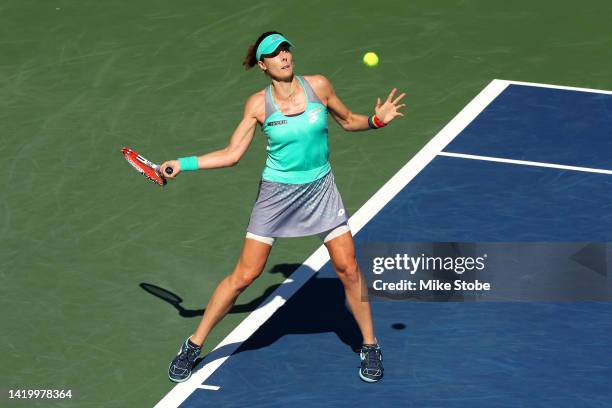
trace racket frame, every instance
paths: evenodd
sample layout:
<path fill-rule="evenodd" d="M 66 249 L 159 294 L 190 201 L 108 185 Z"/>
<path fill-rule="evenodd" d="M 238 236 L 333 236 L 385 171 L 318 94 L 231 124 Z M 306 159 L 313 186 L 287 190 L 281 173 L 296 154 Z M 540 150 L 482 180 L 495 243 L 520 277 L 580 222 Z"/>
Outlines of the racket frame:
<path fill-rule="evenodd" d="M 158 185 L 162 186 L 166 185 L 167 181 L 165 177 L 161 173 L 159 165 L 150 161 L 142 156 L 137 152 L 130 148 L 124 147 L 122 150 L 124 157 L 129 164 L 140 173 L 144 175 L 148 179 Z M 160 181 L 150 177 L 145 170 L 140 167 L 133 161 L 134 159 L 138 161 L 147 167 L 151 168 L 156 174 L 159 177 Z"/>

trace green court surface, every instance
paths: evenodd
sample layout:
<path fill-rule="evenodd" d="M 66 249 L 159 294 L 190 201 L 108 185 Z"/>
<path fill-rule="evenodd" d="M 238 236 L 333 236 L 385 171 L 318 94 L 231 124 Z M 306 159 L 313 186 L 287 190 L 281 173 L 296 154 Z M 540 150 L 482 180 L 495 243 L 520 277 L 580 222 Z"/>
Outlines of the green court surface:
<path fill-rule="evenodd" d="M 131 170 L 119 152 L 123 146 L 133 147 L 150 160 L 161 161 L 223 148 L 239 119 L 246 97 L 266 85 L 265 77 L 255 69 L 247 72 L 240 66 L 247 48 L 263 30 L 280 30 L 294 43 L 297 74 L 326 74 L 342 100 L 355 112 L 370 114 L 377 98 L 394 87 L 407 92 L 405 118 L 378 132 L 346 133 L 330 122 L 331 163 L 346 206 L 353 213 L 471 99 L 494 78 L 611 90 L 612 55 L 611 2 L 503 1 L 284 2 L 266 1 L 54 1 L 4 0 L 0 5 L 0 158 L 5 171 L 0 186 L 0 275 L 2 279 L 2 406 L 151 407 L 174 386 L 167 380 L 167 367 L 181 341 L 192 332 L 215 285 L 233 268 L 242 242 L 265 158 L 265 141 L 261 130 L 238 167 L 183 175 L 162 190 Z M 318 238 L 280 239 L 273 249 L 266 271 L 238 300 L 239 307 L 216 328 L 205 347 L 210 351 L 284 278 L 283 272 L 302 262 L 319 244 Z M 73 389 L 73 400 L 16 402 L 6 400 L 7 389 Z M 177 308 L 140 288 L 142 283 L 158 286 L 183 298 L 184 317 Z M 366 51 L 377 51 L 381 63 L 375 68 L 366 68 L 360 61 Z"/>

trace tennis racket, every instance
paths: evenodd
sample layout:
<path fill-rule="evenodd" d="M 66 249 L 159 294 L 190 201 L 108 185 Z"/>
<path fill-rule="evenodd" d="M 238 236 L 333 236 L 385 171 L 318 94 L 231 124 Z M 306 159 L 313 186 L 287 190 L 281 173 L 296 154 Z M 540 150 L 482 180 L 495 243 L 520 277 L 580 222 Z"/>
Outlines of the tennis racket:
<path fill-rule="evenodd" d="M 132 166 L 136 170 L 155 183 L 163 187 L 166 183 L 166 180 L 160 170 L 160 166 L 146 159 L 130 148 L 124 147 L 122 150 L 124 157 Z M 168 175 L 172 174 L 173 169 L 167 166 L 166 171 Z"/>

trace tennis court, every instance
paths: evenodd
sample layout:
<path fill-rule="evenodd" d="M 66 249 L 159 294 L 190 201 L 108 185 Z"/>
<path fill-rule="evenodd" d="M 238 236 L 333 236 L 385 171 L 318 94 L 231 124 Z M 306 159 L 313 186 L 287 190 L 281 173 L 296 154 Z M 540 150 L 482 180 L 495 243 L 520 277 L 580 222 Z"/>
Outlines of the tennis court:
<path fill-rule="evenodd" d="M 459 405 L 457 394 L 482 405 L 502 405 L 501 396 L 508 396 L 507 405 L 526 405 L 526 387 L 538 387 L 549 403 L 595 406 L 610 405 L 601 382 L 610 380 L 603 349 L 610 344 L 608 303 L 375 302 L 375 322 L 385 354 L 386 378 L 372 388 L 357 381 L 358 356 L 351 351 L 359 337 L 341 297 L 341 286 L 330 269 L 317 237 L 277 240 L 264 271 L 207 339 L 198 381 L 177 387 L 167 379 L 168 365 L 179 345 L 194 329 L 217 283 L 233 268 L 241 246 L 265 160 L 265 140 L 260 131 L 239 165 L 231 169 L 188 174 L 160 189 L 132 170 L 120 153 L 125 145 L 156 162 L 223 148 L 240 117 L 247 97 L 268 84 L 264 75 L 241 67 L 247 48 L 262 31 L 279 30 L 294 42 L 297 74 L 324 74 L 351 111 L 370 115 L 377 99 L 394 87 L 406 92 L 406 117 L 377 132 L 347 133 L 329 121 L 330 162 L 347 211 L 352 214 L 358 249 L 373 242 L 567 242 L 610 243 L 610 93 L 536 86 L 541 83 L 604 90 L 612 90 L 612 39 L 609 26 L 612 2 L 596 0 L 581 4 L 549 0 L 527 3 L 449 0 L 379 1 L 374 12 L 371 1 L 330 2 L 224 1 L 181 1 L 5 0 L 0 8 L 0 158 L 6 171 L 0 181 L 0 295 L 2 311 L 0 386 L 3 406 L 84 408 L 153 406 L 169 395 L 169 406 L 216 406 L 273 405 L 348 405 L 354 399 L 404 395 L 397 405 L 416 404 L 435 406 Z M 530 82 L 494 82 L 500 93 L 483 99 L 461 126 L 444 127 L 496 78 Z M 7 390 L 72 390 L 72 399 L 6 400 Z M 361 60 L 369 50 L 381 57 L 378 66 L 368 69 Z M 391 180 L 391 191 L 380 197 L 377 192 Z M 464 358 L 449 352 L 461 345 Z"/>
<path fill-rule="evenodd" d="M 374 302 L 373 307 L 379 342 L 384 345 L 386 378 L 375 387 L 364 387 L 356 375 L 357 356 L 352 351 L 360 342 L 359 331 L 344 304 L 344 293 L 323 251 L 319 250 L 203 361 L 200 369 L 188 383 L 179 385 L 159 403 L 159 407 L 232 406 L 270 407 L 291 405 L 308 406 L 368 405 L 403 406 L 606 406 L 612 403 L 609 385 L 612 380 L 612 368 L 609 357 L 612 305 L 608 302 Z M 612 164 L 609 153 L 612 149 L 612 92 L 565 88 L 496 80 L 491 83 L 350 219 L 358 245 L 370 242 L 500 242 L 609 241 L 612 228 Z M 608 286 L 606 300 L 610 300 L 612 289 L 604 276 L 602 283 Z M 604 259 L 611 256 L 608 245 Z"/>

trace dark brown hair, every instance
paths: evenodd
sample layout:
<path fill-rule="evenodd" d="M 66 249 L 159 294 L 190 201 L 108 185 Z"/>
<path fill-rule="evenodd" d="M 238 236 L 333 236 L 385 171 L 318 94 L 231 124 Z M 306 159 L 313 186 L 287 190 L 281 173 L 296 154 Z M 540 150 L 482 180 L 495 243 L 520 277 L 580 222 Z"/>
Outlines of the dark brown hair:
<path fill-rule="evenodd" d="M 247 70 L 253 67 L 257 64 L 256 52 L 258 47 L 265 37 L 272 34 L 278 34 L 282 35 L 282 33 L 275 31 L 269 31 L 260 35 L 256 42 L 248 48 L 247 54 L 243 62 L 243 65 Z"/>

